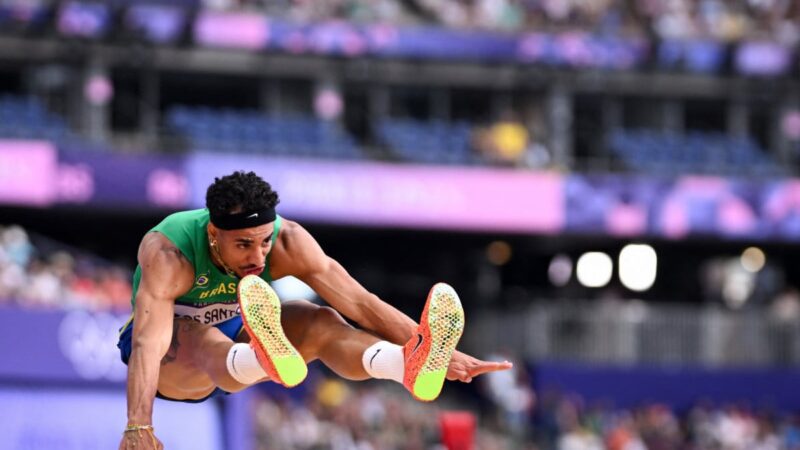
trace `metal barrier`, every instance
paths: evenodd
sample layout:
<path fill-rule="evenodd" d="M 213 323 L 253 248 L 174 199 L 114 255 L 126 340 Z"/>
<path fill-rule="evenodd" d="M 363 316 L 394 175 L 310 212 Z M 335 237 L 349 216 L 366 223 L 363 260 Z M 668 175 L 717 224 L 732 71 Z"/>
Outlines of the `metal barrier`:
<path fill-rule="evenodd" d="M 503 348 L 527 360 L 561 360 L 623 364 L 670 365 L 694 365 L 714 367 L 751 366 L 800 366 L 800 321 L 780 320 L 769 315 L 766 310 L 732 311 L 711 307 L 644 304 L 639 301 L 600 303 L 566 303 L 552 301 L 538 302 L 527 309 L 515 311 L 484 311 L 469 318 L 463 347 L 482 356 Z"/>

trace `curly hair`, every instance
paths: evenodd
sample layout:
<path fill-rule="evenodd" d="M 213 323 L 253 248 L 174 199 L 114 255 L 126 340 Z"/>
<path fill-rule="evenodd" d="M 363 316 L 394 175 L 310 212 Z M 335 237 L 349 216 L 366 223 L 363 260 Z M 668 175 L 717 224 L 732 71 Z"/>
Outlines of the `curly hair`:
<path fill-rule="evenodd" d="M 221 215 L 245 211 L 254 211 L 277 206 L 279 199 L 278 195 L 267 182 L 253 172 L 238 171 L 223 177 L 216 177 L 214 183 L 209 186 L 206 196 L 206 206 L 212 215 Z"/>

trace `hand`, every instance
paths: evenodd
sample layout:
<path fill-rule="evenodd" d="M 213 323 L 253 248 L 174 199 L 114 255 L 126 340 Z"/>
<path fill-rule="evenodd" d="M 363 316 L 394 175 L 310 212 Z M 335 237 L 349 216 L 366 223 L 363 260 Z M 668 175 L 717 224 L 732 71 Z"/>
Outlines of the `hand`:
<path fill-rule="evenodd" d="M 471 382 L 474 377 L 482 374 L 491 372 L 511 369 L 514 365 L 509 361 L 497 362 L 493 362 L 483 361 L 458 351 L 454 351 L 452 358 L 448 368 L 447 379 L 454 381 L 461 381 L 467 383 Z"/>
<path fill-rule="evenodd" d="M 124 433 L 118 450 L 163 450 L 164 446 L 155 436 L 152 430 L 138 430 L 136 431 L 128 431 Z"/>

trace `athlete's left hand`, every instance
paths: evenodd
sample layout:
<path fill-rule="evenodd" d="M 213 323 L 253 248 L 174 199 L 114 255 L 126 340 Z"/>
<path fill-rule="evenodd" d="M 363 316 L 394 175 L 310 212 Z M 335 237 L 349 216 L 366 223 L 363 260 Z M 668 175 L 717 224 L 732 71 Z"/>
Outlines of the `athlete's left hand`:
<path fill-rule="evenodd" d="M 474 377 L 486 373 L 511 369 L 514 365 L 509 361 L 497 362 L 483 361 L 461 352 L 455 351 L 452 356 L 452 358 L 448 368 L 447 379 L 454 381 L 461 381 L 467 383 L 471 382 Z"/>

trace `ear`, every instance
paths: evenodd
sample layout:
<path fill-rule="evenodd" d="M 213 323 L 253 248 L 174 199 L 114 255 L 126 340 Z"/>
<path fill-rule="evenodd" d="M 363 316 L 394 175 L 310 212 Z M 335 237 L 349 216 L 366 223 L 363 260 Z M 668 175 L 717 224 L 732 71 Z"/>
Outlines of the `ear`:
<path fill-rule="evenodd" d="M 210 238 L 215 239 L 217 238 L 218 229 L 213 223 L 209 222 L 207 226 L 207 231 Z"/>

